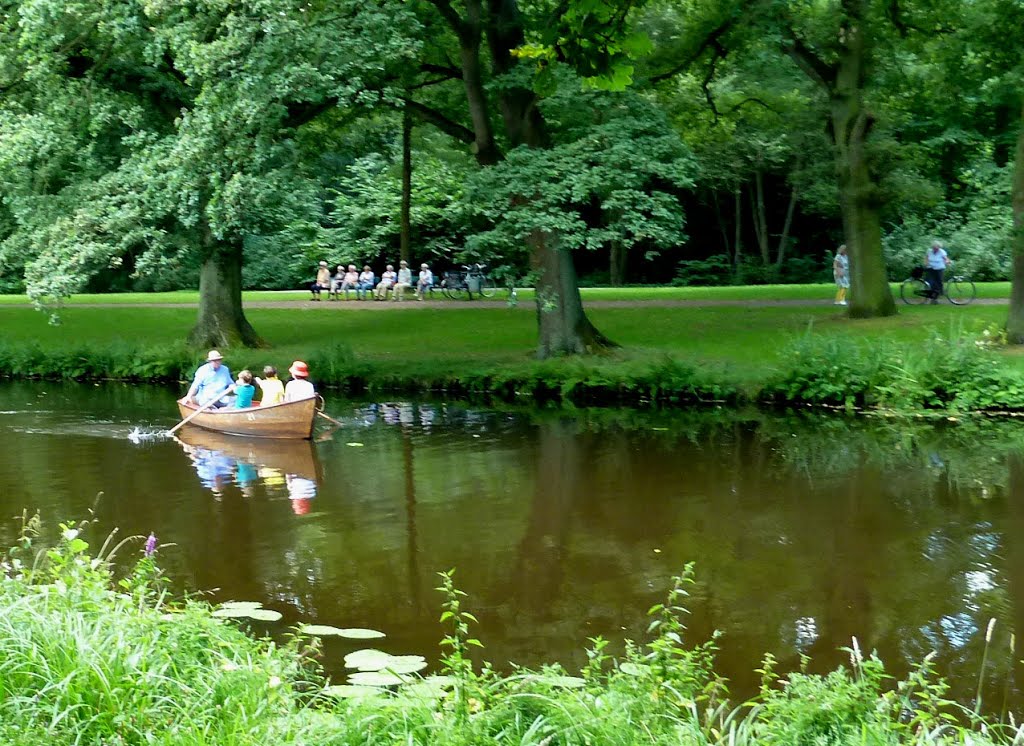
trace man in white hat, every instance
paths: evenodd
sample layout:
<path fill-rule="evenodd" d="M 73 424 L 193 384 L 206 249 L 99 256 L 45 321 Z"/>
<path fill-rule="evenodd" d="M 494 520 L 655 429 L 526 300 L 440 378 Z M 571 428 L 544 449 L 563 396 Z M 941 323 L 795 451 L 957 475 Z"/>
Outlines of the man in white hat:
<path fill-rule="evenodd" d="M 196 372 L 192 383 L 186 396 L 186 400 L 194 405 L 203 406 L 214 400 L 219 400 L 213 405 L 217 407 L 226 406 L 228 402 L 221 398 L 234 382 L 228 367 L 222 363 L 223 357 L 217 350 L 210 350 L 207 356 L 207 362 L 199 367 Z"/>
<path fill-rule="evenodd" d="M 320 292 L 326 290 L 330 293 L 331 283 L 331 278 L 329 269 L 326 261 L 320 261 L 315 282 L 310 287 L 312 295 L 311 301 L 321 301 Z"/>

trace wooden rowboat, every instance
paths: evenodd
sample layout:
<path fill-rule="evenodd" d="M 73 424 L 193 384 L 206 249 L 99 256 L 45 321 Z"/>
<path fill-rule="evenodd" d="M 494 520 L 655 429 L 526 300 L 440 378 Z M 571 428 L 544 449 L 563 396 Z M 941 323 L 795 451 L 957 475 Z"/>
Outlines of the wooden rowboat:
<path fill-rule="evenodd" d="M 229 434 L 268 438 L 311 439 L 316 412 L 316 397 L 266 406 L 260 406 L 241 409 L 229 408 L 209 409 L 197 415 L 188 423 L 208 430 Z M 181 418 L 184 419 L 195 413 L 198 407 L 182 399 L 177 402 Z"/>

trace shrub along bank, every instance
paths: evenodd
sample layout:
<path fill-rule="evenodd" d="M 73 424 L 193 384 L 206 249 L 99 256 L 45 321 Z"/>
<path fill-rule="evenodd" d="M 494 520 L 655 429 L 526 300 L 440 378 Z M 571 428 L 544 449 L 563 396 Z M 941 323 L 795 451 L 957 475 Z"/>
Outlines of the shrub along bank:
<path fill-rule="evenodd" d="M 934 675 L 929 656 L 902 682 L 888 682 L 882 663 L 851 642 L 850 665 L 823 676 L 797 672 L 779 678 L 770 656 L 762 662 L 762 688 L 754 700 L 737 707 L 728 702 L 726 683 L 713 673 L 716 643 L 684 644 L 683 607 L 693 579 L 691 568 L 675 579 L 665 602 L 650 609 L 649 638 L 615 651 L 605 640 L 592 639 L 584 669 L 573 676 L 557 665 L 503 675 L 472 663 L 474 618 L 448 572 L 441 574 L 442 655 L 434 675 L 408 673 L 419 658 L 366 651 L 353 655 L 350 663 L 385 658 L 387 665 L 349 680 L 365 683 L 329 684 L 314 661 L 321 650 L 316 638 L 331 628 L 295 629 L 284 646 L 243 634 L 244 616 L 273 620 L 273 611 L 240 604 L 217 612 L 204 602 L 169 598 L 151 545 L 124 578 L 113 576 L 108 546 L 91 554 L 80 525 L 65 525 L 55 546 L 38 554 L 31 521 L 20 544 L 5 556 L 0 590 L 0 742 L 13 746 L 141 744 L 243 746 L 270 744 L 471 746 L 479 744 L 558 745 L 822 744 L 1009 744 L 1021 736 L 1021 728 L 985 721 L 975 709 L 945 700 L 946 685 Z M 226 612 L 243 620 L 220 618 Z"/>

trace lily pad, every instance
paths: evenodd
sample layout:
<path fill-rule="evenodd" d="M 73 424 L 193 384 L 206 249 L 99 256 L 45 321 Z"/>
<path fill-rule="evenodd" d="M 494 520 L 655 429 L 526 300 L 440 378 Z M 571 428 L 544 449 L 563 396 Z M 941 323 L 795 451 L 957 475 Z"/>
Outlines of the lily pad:
<path fill-rule="evenodd" d="M 422 670 L 427 667 L 427 662 L 422 656 L 416 655 L 408 655 L 404 656 L 390 656 L 385 665 L 381 669 L 398 674 L 405 674 L 414 673 Z"/>
<path fill-rule="evenodd" d="M 376 630 L 361 628 L 343 628 L 334 634 L 338 636 L 349 639 L 374 639 L 386 637 L 385 633 Z"/>
<path fill-rule="evenodd" d="M 359 442 L 349 442 L 345 444 L 350 447 L 363 447 L 364 445 L 363 443 Z"/>
<path fill-rule="evenodd" d="M 356 685 L 332 685 L 325 688 L 322 692 L 324 695 L 339 698 L 362 698 L 378 696 L 382 694 L 383 690 L 377 687 Z"/>
<path fill-rule="evenodd" d="M 436 700 L 445 697 L 449 691 L 447 687 L 423 680 L 406 685 L 401 688 L 400 692 L 402 696 L 406 696 L 410 698 L 424 700 Z"/>
<path fill-rule="evenodd" d="M 382 669 L 392 657 L 391 655 L 382 651 L 374 649 L 361 649 L 348 654 L 344 657 L 344 663 L 347 668 L 352 668 L 364 671 L 374 671 Z"/>
<path fill-rule="evenodd" d="M 273 610 L 258 608 L 222 608 L 212 612 L 212 617 L 223 618 L 247 618 L 259 621 L 273 622 L 282 619 L 282 613 Z"/>
<path fill-rule="evenodd" d="M 298 630 L 300 633 L 314 636 L 341 636 L 344 631 L 343 629 L 327 625 L 316 625 L 302 624 Z"/>
<path fill-rule="evenodd" d="M 408 677 L 403 676 L 393 673 L 382 671 L 363 671 L 349 675 L 348 680 L 350 684 L 355 685 L 378 686 L 392 686 L 401 684 L 409 681 Z"/>
<path fill-rule="evenodd" d="M 220 608 L 225 609 L 257 609 L 262 608 L 262 603 L 251 601 L 229 601 L 220 604 Z"/>

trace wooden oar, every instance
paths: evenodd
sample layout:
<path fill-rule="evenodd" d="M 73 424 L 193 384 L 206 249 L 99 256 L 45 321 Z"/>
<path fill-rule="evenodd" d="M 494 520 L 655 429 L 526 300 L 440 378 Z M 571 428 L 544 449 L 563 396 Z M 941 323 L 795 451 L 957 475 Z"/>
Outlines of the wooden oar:
<path fill-rule="evenodd" d="M 316 410 L 317 415 L 318 415 L 329 421 L 338 427 L 343 427 L 343 423 L 327 415 L 320 410 Z"/>
<path fill-rule="evenodd" d="M 235 390 L 235 386 L 233 384 L 221 394 L 204 405 L 188 416 L 172 428 L 166 432 L 166 435 L 173 435 L 179 429 L 201 413 L 207 410 L 213 406 L 221 399 Z"/>

